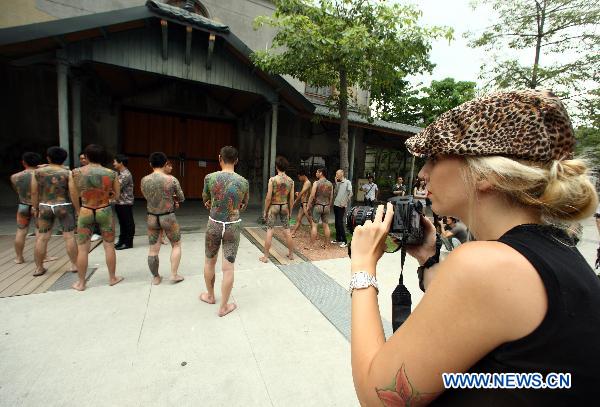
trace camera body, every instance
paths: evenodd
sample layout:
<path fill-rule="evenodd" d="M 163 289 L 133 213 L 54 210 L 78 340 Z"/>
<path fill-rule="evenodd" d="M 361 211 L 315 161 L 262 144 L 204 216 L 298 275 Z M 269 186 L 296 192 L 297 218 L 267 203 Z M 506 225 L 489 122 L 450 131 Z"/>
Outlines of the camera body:
<path fill-rule="evenodd" d="M 388 234 L 397 240 L 401 246 L 419 245 L 423 243 L 424 237 L 424 231 L 421 225 L 421 216 L 423 212 L 423 207 L 422 203 L 411 196 L 395 197 L 388 200 L 394 206 L 394 215 Z M 357 226 L 363 225 L 368 220 L 375 220 L 376 208 L 368 206 L 355 206 L 350 209 L 346 216 L 346 225 L 351 234 Z M 386 208 L 384 205 L 384 217 Z"/>

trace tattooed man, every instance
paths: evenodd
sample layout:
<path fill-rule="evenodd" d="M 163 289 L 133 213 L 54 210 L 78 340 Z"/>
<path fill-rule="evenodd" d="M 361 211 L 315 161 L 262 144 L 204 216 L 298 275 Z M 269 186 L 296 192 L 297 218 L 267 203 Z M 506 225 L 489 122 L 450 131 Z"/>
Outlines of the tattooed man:
<path fill-rule="evenodd" d="M 301 191 L 295 193 L 296 197 L 292 209 L 296 204 L 300 203 L 301 205 L 298 210 L 296 224 L 292 230 L 292 237 L 294 237 L 298 229 L 302 223 L 302 219 L 306 216 L 312 229 L 312 217 L 308 211 L 308 199 L 310 195 L 312 182 L 308 178 L 305 170 L 301 169 L 298 172 L 298 180 L 302 183 L 302 187 Z"/>
<path fill-rule="evenodd" d="M 106 159 L 106 153 L 102 146 L 91 144 L 84 149 L 89 164 L 73 170 L 70 185 L 71 199 L 78 213 L 77 232 L 78 253 L 77 266 L 79 280 L 71 287 L 82 292 L 85 288 L 90 241 L 95 225 L 97 225 L 103 237 L 103 244 L 109 276 L 109 285 L 112 286 L 119 283 L 124 278 L 116 276 L 116 257 L 114 244 L 115 232 L 115 223 L 110 201 L 117 198 L 120 193 L 120 185 L 115 172 L 101 165 Z M 81 197 L 81 208 L 78 202 Z"/>
<path fill-rule="evenodd" d="M 181 237 L 180 228 L 175 215 L 175 210 L 179 203 L 183 202 L 185 198 L 179 182 L 175 177 L 164 173 L 167 162 L 167 156 L 162 152 L 155 152 L 150 155 L 149 160 L 153 172 L 141 179 L 141 190 L 147 201 L 147 221 L 149 244 L 148 265 L 153 278 L 152 284 L 159 285 L 162 279 L 159 273 L 159 253 L 161 246 L 160 234 L 165 233 L 172 245 L 171 258 L 171 283 L 177 283 L 183 281 L 183 277 L 178 274 L 178 269 L 181 257 Z"/>
<path fill-rule="evenodd" d="M 268 262 L 270 248 L 272 242 L 273 230 L 277 217 L 284 229 L 288 251 L 287 257 L 291 260 L 293 259 L 293 243 L 289 227 L 289 217 L 294 200 L 294 182 L 285 172 L 290 164 L 284 157 L 280 156 L 276 158 L 275 165 L 277 171 L 277 175 L 269 179 L 265 202 L 265 211 L 264 216 L 267 221 L 267 234 L 264 249 L 264 254 L 259 260 L 265 263 Z"/>
<path fill-rule="evenodd" d="M 33 213 L 37 217 L 38 235 L 36 241 L 34 256 L 36 264 L 35 276 L 43 275 L 47 270 L 42 266 L 47 250 L 47 246 L 55 220 L 58 219 L 62 227 L 67 253 L 71 261 L 70 270 L 76 270 L 77 248 L 74 238 L 75 220 L 73 208 L 69 194 L 69 179 L 72 173 L 62 165 L 67 157 L 67 153 L 64 149 L 54 146 L 47 150 L 48 165 L 36 170 L 32 179 L 31 186 Z"/>
<path fill-rule="evenodd" d="M 32 215 L 31 184 L 34 171 L 40 163 L 41 159 L 39 154 L 32 152 L 27 152 L 22 155 L 21 163 L 25 170 L 14 174 L 10 177 L 11 183 L 18 196 L 18 206 L 16 215 L 17 225 L 14 247 L 16 256 L 14 260 L 16 264 L 24 263 L 23 251 Z"/>
<path fill-rule="evenodd" d="M 333 200 L 333 185 L 327 178 L 327 168 L 321 168 L 316 171 L 317 182 L 316 180 L 313 184 L 312 189 L 308 202 L 308 212 L 313 211 L 313 221 L 311 229 L 311 245 L 315 244 L 317 240 L 317 228 L 319 220 L 321 220 L 324 234 L 325 236 L 325 243 L 320 246 L 322 248 L 326 248 L 330 241 L 330 232 L 328 218 Z M 307 249 L 312 249 L 312 247 L 308 247 Z"/>
<path fill-rule="evenodd" d="M 219 249 L 223 244 L 223 259 L 222 266 L 223 278 L 221 288 L 222 295 L 218 314 L 221 318 L 236 309 L 236 304 L 228 303 L 234 280 L 234 266 L 240 239 L 241 221 L 240 212 L 247 208 L 249 193 L 249 184 L 246 179 L 235 173 L 234 168 L 238 161 L 238 152 L 234 147 L 226 146 L 220 150 L 219 161 L 221 170 L 207 175 L 204 180 L 203 199 L 205 205 L 210 211 L 205 240 L 205 257 L 204 276 L 207 292 L 201 293 L 200 300 L 210 304 L 215 304 L 214 286 L 215 282 L 215 266 Z"/>

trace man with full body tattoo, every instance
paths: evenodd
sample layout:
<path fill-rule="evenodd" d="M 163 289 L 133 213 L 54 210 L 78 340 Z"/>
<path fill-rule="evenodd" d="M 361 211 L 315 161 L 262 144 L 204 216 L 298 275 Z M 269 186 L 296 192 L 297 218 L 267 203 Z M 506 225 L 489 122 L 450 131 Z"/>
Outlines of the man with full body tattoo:
<path fill-rule="evenodd" d="M 47 250 L 47 246 L 55 219 L 58 219 L 62 227 L 67 253 L 71 261 L 70 270 L 76 270 L 77 248 L 74 238 L 75 220 L 71 199 L 69 195 L 70 189 L 69 180 L 72 174 L 68 169 L 64 168 L 63 164 L 67 157 L 67 153 L 64 149 L 54 146 L 47 150 L 48 165 L 35 170 L 31 183 L 31 188 L 33 212 L 37 219 L 38 233 L 34 257 L 36 264 L 36 270 L 33 276 L 39 276 L 45 274 L 47 270 L 43 265 Z"/>
<path fill-rule="evenodd" d="M 116 276 L 116 257 L 114 244 L 115 232 L 115 223 L 110 200 L 120 196 L 120 186 L 116 172 L 102 166 L 101 163 L 106 162 L 106 154 L 104 149 L 101 145 L 90 144 L 85 149 L 85 155 L 89 161 L 88 165 L 74 169 L 68 184 L 72 201 L 78 214 L 77 229 L 78 259 L 77 257 L 78 281 L 72 287 L 80 292 L 86 289 L 86 278 L 90 240 L 96 224 L 102 235 L 110 286 L 118 284 L 124 278 Z M 81 197 L 81 208 L 79 203 Z"/>
<path fill-rule="evenodd" d="M 328 220 L 328 218 L 333 200 L 333 194 L 334 190 L 333 185 L 327 178 L 327 168 L 321 168 L 316 171 L 317 182 L 316 180 L 313 184 L 312 189 L 308 202 L 308 210 L 309 212 L 313 211 L 313 221 L 311 229 L 311 246 L 313 246 L 317 241 L 317 228 L 319 220 L 321 220 L 325 238 L 324 243 L 319 246 L 324 249 L 330 244 L 330 230 Z M 308 247 L 306 249 L 314 249 L 314 247 Z"/>
<path fill-rule="evenodd" d="M 207 175 L 204 180 L 203 199 L 205 205 L 210 211 L 205 240 L 205 257 L 204 276 L 207 292 L 201 293 L 200 300 L 209 304 L 215 304 L 214 286 L 215 282 L 215 266 L 220 246 L 223 245 L 223 257 L 222 266 L 223 278 L 221 288 L 221 300 L 218 314 L 221 318 L 237 308 L 236 303 L 228 303 L 234 280 L 234 266 L 240 239 L 241 222 L 240 213 L 246 209 L 249 197 L 249 184 L 247 180 L 235 172 L 235 166 L 238 161 L 238 152 L 234 147 L 226 146 L 220 150 L 219 159 L 221 170 Z"/>
<path fill-rule="evenodd" d="M 293 243 L 289 227 L 289 217 L 293 206 L 294 192 L 294 181 L 288 176 L 285 173 L 289 164 L 285 157 L 279 156 L 274 163 L 277 171 L 277 175 L 269 179 L 265 202 L 265 209 L 264 218 L 267 219 L 267 232 L 264 249 L 264 254 L 259 260 L 265 263 L 268 262 L 270 248 L 271 246 L 274 227 L 278 216 L 284 230 L 288 251 L 287 257 L 293 261 Z"/>
<path fill-rule="evenodd" d="M 308 178 L 304 169 L 298 170 L 298 180 L 302 183 L 302 187 L 301 191 L 295 193 L 296 197 L 292 209 L 296 204 L 300 202 L 301 206 L 299 207 L 296 222 L 296 224 L 292 230 L 292 237 L 294 238 L 299 227 L 301 226 L 302 220 L 305 216 L 308 220 L 311 227 L 312 227 L 312 217 L 307 209 L 308 205 L 308 199 L 310 195 L 311 187 L 312 183 Z"/>
<path fill-rule="evenodd" d="M 183 202 L 185 198 L 179 182 L 174 176 L 166 174 L 165 170 L 168 160 L 166 155 L 162 152 L 155 152 L 150 155 L 149 159 L 153 172 L 141 179 L 141 190 L 147 201 L 147 218 L 149 245 L 148 266 L 153 277 L 152 284 L 159 285 L 162 279 L 159 273 L 159 259 L 158 255 L 161 247 L 160 233 L 165 233 L 172 246 L 171 257 L 171 283 L 177 283 L 183 281 L 183 277 L 177 273 L 181 257 L 181 238 L 180 227 L 177 221 L 175 213 L 178 203 Z"/>
<path fill-rule="evenodd" d="M 41 160 L 39 154 L 31 152 L 27 152 L 22 155 L 22 163 L 24 170 L 14 174 L 10 178 L 12 186 L 18 196 L 18 206 L 16 215 L 17 227 L 14 246 L 15 252 L 15 263 L 20 264 L 24 263 L 23 251 L 27 234 L 32 216 L 31 183 L 34 172 Z"/>

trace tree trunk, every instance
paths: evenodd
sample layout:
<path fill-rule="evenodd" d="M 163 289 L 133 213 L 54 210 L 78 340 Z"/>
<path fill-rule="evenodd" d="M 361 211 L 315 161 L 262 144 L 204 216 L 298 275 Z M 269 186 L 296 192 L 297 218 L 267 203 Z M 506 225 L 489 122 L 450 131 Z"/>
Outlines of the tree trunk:
<path fill-rule="evenodd" d="M 344 172 L 347 177 L 349 167 L 348 154 L 348 139 L 349 141 L 348 132 L 348 92 L 347 75 L 346 70 L 342 68 L 339 73 L 340 77 L 339 104 L 340 126 L 339 144 L 340 146 L 340 167 Z"/>
<path fill-rule="evenodd" d="M 543 4 L 536 0 L 537 31 L 537 35 L 535 53 L 535 58 L 533 67 L 532 72 L 532 76 L 530 84 L 530 88 L 533 89 L 537 88 L 539 62 L 541 50 L 541 43 L 543 36 L 543 32 L 545 20 L 546 6 L 546 0 L 543 0 Z"/>

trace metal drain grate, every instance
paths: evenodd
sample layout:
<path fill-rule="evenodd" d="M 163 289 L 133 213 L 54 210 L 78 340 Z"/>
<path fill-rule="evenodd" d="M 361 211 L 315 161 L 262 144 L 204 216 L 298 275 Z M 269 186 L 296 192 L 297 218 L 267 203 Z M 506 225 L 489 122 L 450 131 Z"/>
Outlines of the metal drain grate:
<path fill-rule="evenodd" d="M 300 263 L 302 264 L 282 265 L 277 266 L 286 276 L 299 290 L 336 328 L 350 342 L 351 326 L 351 299 L 347 290 L 338 284 L 338 283 L 317 267 L 311 263 Z M 392 334 L 392 327 L 390 322 L 385 319 L 382 319 L 385 335 L 388 339 Z"/>
<path fill-rule="evenodd" d="M 47 291 L 55 291 L 71 289 L 71 286 L 77 281 L 78 277 L 77 273 L 65 272 Z M 86 276 L 86 282 L 88 281 L 97 269 L 98 268 L 88 268 Z"/>

